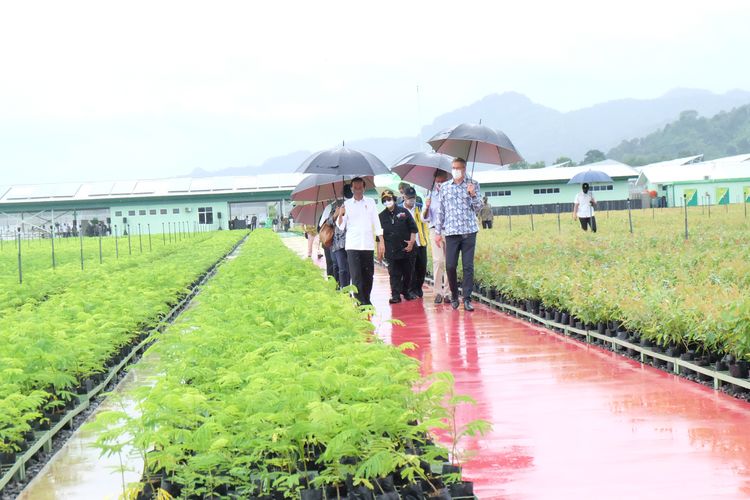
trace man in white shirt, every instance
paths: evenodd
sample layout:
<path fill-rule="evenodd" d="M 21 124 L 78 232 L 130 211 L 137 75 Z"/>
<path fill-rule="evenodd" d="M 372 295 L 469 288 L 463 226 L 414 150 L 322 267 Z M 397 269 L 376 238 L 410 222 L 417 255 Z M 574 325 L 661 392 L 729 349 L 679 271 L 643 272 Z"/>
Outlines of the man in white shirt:
<path fill-rule="evenodd" d="M 574 221 L 577 217 L 580 222 L 581 226 L 585 232 L 590 224 L 593 233 L 597 231 L 594 213 L 594 208 L 596 205 L 596 201 L 590 193 L 589 191 L 590 187 L 588 183 L 582 183 L 582 192 L 577 193 L 574 202 L 573 214 L 572 214 Z"/>
<path fill-rule="evenodd" d="M 378 260 L 382 260 L 385 251 L 383 237 L 383 232 L 374 200 L 364 197 L 365 188 L 363 179 L 356 177 L 351 182 L 353 197 L 345 202 L 336 223 L 340 230 L 346 230 L 346 239 L 345 246 L 352 284 L 356 286 L 357 292 L 355 296 L 361 305 L 371 305 L 370 296 L 372 288 L 374 272 L 374 264 L 375 236 L 380 237 L 377 246 Z"/>

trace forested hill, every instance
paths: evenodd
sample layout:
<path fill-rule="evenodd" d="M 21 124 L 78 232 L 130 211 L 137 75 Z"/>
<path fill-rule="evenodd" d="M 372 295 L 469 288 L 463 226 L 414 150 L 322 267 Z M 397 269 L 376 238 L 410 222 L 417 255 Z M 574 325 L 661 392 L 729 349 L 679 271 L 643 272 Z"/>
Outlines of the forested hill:
<path fill-rule="evenodd" d="M 721 112 L 710 118 L 702 117 L 695 111 L 683 111 L 680 115 L 679 119 L 644 137 L 625 141 L 608 152 L 607 157 L 635 166 L 692 155 L 703 154 L 705 160 L 745 153 L 750 153 L 750 105 L 745 105 L 728 112 Z"/>

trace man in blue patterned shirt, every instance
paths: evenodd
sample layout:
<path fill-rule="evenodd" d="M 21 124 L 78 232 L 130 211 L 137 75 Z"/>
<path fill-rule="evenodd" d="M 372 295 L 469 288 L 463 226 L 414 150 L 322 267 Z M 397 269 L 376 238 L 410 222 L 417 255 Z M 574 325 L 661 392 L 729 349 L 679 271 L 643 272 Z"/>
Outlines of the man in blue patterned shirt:
<path fill-rule="evenodd" d="M 461 158 L 455 158 L 452 163 L 452 180 L 447 181 L 440 185 L 439 208 L 435 213 L 436 217 L 435 226 L 435 241 L 439 246 L 445 239 L 446 257 L 446 268 L 451 295 L 451 305 L 454 310 L 459 308 L 457 277 L 458 254 L 461 253 L 463 276 L 462 290 L 464 303 L 464 311 L 474 311 L 471 301 L 471 294 L 473 289 L 474 255 L 477 233 L 479 229 L 477 219 L 477 215 L 482 205 L 479 186 L 475 181 L 466 179 L 466 161 Z"/>

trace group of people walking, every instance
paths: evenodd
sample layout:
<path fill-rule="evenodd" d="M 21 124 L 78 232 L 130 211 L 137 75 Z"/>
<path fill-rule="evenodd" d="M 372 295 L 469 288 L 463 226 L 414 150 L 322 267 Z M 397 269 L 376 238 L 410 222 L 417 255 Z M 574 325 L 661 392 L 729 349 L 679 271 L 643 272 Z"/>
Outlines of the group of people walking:
<path fill-rule="evenodd" d="M 448 180 L 447 172 L 436 170 L 434 186 L 428 193 L 424 201 L 419 198 L 413 186 L 403 183 L 399 187 L 399 196 L 390 190 L 383 191 L 380 198 L 384 207 L 379 213 L 375 201 L 364 196 L 365 184 L 362 178 L 354 178 L 351 182 L 351 193 L 345 193 L 345 199 L 334 202 L 321 220 L 335 227 L 332 243 L 326 250 L 328 273 L 336 279 L 339 286 L 356 285 L 356 299 L 363 305 L 370 305 L 375 259 L 386 261 L 389 272 L 392 304 L 421 298 L 427 269 L 427 246 L 431 247 L 435 285 L 435 304 L 448 303 L 455 309 L 459 308 L 462 296 L 464 309 L 472 312 L 471 295 L 473 288 L 474 250 L 479 227 L 477 217 L 483 207 L 479 184 L 466 178 L 466 161 L 457 157 L 452 164 L 452 179 Z M 463 279 L 460 295 L 457 276 L 459 255 L 462 263 Z"/>

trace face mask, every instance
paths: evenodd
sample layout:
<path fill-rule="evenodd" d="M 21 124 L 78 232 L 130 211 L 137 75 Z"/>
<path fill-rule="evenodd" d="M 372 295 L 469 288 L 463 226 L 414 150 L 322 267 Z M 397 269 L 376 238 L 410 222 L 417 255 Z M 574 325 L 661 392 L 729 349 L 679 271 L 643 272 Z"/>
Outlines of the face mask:
<path fill-rule="evenodd" d="M 464 173 L 463 169 L 452 169 L 452 174 L 455 179 L 460 179 L 463 177 Z"/>
<path fill-rule="evenodd" d="M 584 193 L 587 193 L 589 189 L 588 187 L 583 187 L 582 189 Z"/>
<path fill-rule="evenodd" d="M 385 207 L 390 208 L 392 208 L 394 205 L 394 201 L 392 200 L 388 200 L 384 202 Z"/>

